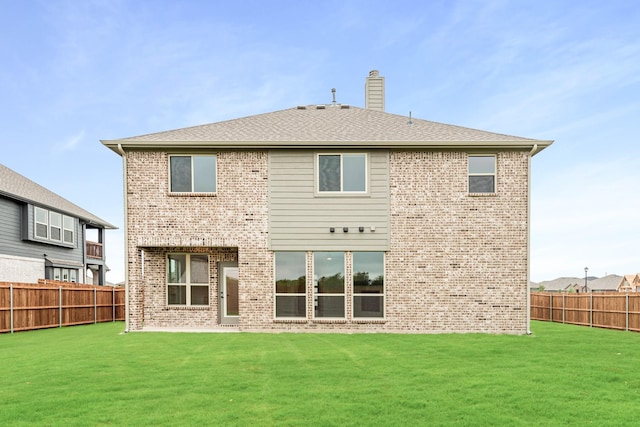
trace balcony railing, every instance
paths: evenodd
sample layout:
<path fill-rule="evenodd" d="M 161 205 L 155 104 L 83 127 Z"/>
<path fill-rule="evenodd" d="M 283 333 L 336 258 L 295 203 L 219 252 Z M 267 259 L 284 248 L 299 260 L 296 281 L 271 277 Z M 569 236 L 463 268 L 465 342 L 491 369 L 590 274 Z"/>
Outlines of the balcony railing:
<path fill-rule="evenodd" d="M 88 241 L 86 241 L 86 251 L 87 257 L 97 259 L 103 259 L 103 245 L 100 243 Z"/>

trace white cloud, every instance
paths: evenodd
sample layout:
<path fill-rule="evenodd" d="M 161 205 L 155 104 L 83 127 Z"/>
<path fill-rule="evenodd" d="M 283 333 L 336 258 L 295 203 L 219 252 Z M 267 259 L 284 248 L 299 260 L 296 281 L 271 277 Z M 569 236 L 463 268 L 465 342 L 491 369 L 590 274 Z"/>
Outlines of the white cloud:
<path fill-rule="evenodd" d="M 55 151 L 70 151 L 74 149 L 82 142 L 85 137 L 85 130 L 81 130 L 76 134 L 72 136 L 65 139 L 55 146 Z"/>

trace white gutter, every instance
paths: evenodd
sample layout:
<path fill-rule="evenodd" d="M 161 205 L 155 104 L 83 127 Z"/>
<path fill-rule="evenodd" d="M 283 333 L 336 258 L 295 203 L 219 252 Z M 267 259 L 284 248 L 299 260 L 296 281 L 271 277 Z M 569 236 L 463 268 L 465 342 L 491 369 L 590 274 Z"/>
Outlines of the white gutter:
<path fill-rule="evenodd" d="M 531 160 L 538 150 L 538 144 L 534 144 L 528 156 L 528 186 L 527 209 L 527 229 L 528 233 L 527 240 L 527 272 L 526 295 L 526 321 L 527 335 L 531 335 L 530 325 L 531 319 L 531 312 L 530 314 L 531 306 L 530 290 L 531 258 Z"/>
<path fill-rule="evenodd" d="M 135 150 L 146 149 L 153 149 L 162 150 L 179 148 L 180 149 L 262 149 L 285 148 L 298 148 L 302 149 L 315 148 L 357 148 L 406 149 L 481 149 L 495 150 L 500 149 L 528 149 L 534 144 L 539 146 L 539 151 L 552 144 L 553 141 L 535 140 L 504 140 L 492 141 L 488 140 L 472 141 L 427 141 L 421 140 L 399 141 L 345 141 L 341 140 L 321 141 L 304 140 L 300 141 L 244 141 L 240 140 L 230 141 L 201 140 L 197 141 L 182 140 L 164 141 L 149 141 L 133 140 L 102 140 L 103 144 L 114 151 L 118 152 L 118 146 L 124 146 Z"/>
<path fill-rule="evenodd" d="M 125 152 L 122 148 L 121 144 L 117 144 L 117 151 L 123 159 L 123 188 L 124 210 L 124 249 L 125 283 L 125 333 L 129 332 L 129 313 L 130 309 L 129 298 L 129 292 L 128 249 L 128 214 L 127 191 L 127 160 Z"/>

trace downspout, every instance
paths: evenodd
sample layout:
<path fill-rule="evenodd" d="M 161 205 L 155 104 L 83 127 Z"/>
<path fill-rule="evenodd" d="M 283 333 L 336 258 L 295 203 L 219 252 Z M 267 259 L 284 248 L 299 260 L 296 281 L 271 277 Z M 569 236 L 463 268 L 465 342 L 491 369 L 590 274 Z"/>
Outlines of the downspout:
<path fill-rule="evenodd" d="M 127 190 L 127 161 L 126 154 L 122 148 L 121 144 L 117 144 L 117 150 L 123 160 L 123 188 L 124 210 L 124 250 L 125 272 L 125 333 L 129 333 L 129 311 L 130 313 L 129 292 L 128 249 L 128 213 Z"/>
<path fill-rule="evenodd" d="M 534 144 L 528 156 L 528 181 L 527 179 L 528 186 L 527 209 L 527 230 L 528 234 L 527 239 L 527 272 L 526 295 L 526 321 L 527 335 L 531 335 L 530 325 L 531 319 L 531 304 L 530 291 L 531 255 L 531 160 L 533 156 L 538 150 L 538 144 Z"/>

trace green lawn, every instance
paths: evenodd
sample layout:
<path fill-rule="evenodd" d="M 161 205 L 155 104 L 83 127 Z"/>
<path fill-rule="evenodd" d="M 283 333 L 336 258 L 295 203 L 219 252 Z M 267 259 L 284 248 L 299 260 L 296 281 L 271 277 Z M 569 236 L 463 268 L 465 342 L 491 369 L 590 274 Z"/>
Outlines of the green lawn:
<path fill-rule="evenodd" d="M 419 425 L 637 425 L 640 421 L 640 334 L 533 321 L 531 336 L 464 335 L 320 334 L 254 334 L 122 333 L 124 325 L 120 322 L 0 335 L 0 425 L 173 425 L 396 426 Z"/>

